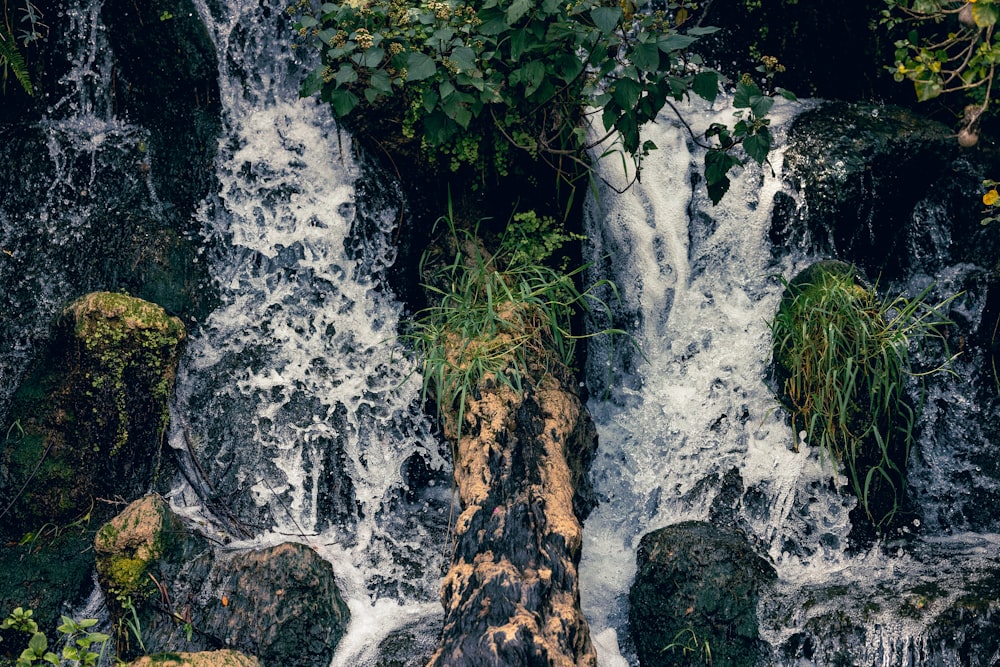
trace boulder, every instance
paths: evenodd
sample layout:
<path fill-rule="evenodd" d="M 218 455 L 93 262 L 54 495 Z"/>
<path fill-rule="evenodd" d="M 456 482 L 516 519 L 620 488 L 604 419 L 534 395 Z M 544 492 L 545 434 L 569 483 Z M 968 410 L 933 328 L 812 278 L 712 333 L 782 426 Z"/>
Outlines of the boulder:
<path fill-rule="evenodd" d="M 0 496 L 6 500 L 0 508 L 0 534 L 21 538 L 20 533 L 49 524 L 63 526 L 90 512 L 97 497 L 135 500 L 150 489 L 160 468 L 162 439 L 169 419 L 169 403 L 185 328 L 179 319 L 169 316 L 157 305 L 117 293 L 92 293 L 73 302 L 64 312 L 50 356 L 20 388 L 14 399 L 11 423 L 0 458 Z"/>
<path fill-rule="evenodd" d="M 151 495 L 135 503 L 98 531 L 95 547 L 98 557 L 99 580 L 117 620 L 119 656 L 134 657 L 140 650 L 149 653 L 182 650 L 195 652 L 225 646 L 259 657 L 263 664 L 309 667 L 329 663 L 349 621 L 349 611 L 338 590 L 331 565 L 309 547 L 291 542 L 252 551 L 228 551 L 187 529 L 161 498 Z M 130 623 L 140 628 L 141 642 L 136 634 Z"/>
<path fill-rule="evenodd" d="M 219 650 L 191 653 L 163 653 L 150 656 L 145 656 L 129 663 L 129 667 L 261 667 L 260 661 L 253 657 L 231 650 Z"/>
<path fill-rule="evenodd" d="M 760 595 L 776 579 L 775 570 L 750 547 L 744 535 L 735 529 L 721 529 L 707 523 L 691 521 L 669 526 L 647 534 L 641 539 L 637 554 L 638 572 L 629 593 L 629 615 L 633 638 L 641 666 L 646 667 L 698 664 L 748 667 L 767 664 L 768 648 L 760 637 L 757 615 L 757 605 Z"/>

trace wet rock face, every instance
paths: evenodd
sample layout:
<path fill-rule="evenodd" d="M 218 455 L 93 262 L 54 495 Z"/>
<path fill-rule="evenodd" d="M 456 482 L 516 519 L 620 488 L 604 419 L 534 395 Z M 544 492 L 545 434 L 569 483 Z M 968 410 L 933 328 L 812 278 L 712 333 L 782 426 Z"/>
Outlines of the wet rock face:
<path fill-rule="evenodd" d="M 308 546 L 287 543 L 255 551 L 228 553 L 199 535 L 187 531 L 161 498 L 152 495 L 136 503 L 99 531 L 96 543 L 99 579 L 109 602 L 131 596 L 141 627 L 146 653 L 181 650 L 195 652 L 226 646 L 259 658 L 263 664 L 309 667 L 329 663 L 347 625 L 350 613 L 336 586 L 332 566 Z M 126 628 L 119 626 L 119 656 L 135 656 L 139 648 Z M 128 620 L 130 612 L 118 606 L 118 614 Z"/>
<path fill-rule="evenodd" d="M 684 522 L 644 535 L 638 548 L 638 571 L 629 595 L 632 632 L 641 666 L 648 667 L 663 665 L 711 664 L 748 666 L 768 664 L 766 644 L 760 640 L 756 608 L 761 593 L 775 578 L 774 569 L 753 551 L 742 534 L 732 529 L 721 529 L 702 522 Z"/>
<path fill-rule="evenodd" d="M 784 171 L 786 182 L 802 195 L 796 199 L 784 194 L 776 199 L 770 236 L 778 255 L 791 248 L 853 263 L 883 282 L 896 280 L 918 269 L 930 274 L 942 266 L 961 261 L 990 266 L 1000 249 L 996 234 L 981 225 L 981 181 L 991 170 L 997 158 L 985 150 L 961 150 L 950 129 L 895 106 L 831 102 L 798 116 L 789 132 Z"/>
<path fill-rule="evenodd" d="M 580 519 L 573 508 L 580 472 L 573 473 L 567 461 L 571 453 L 596 447 L 594 428 L 577 397 L 550 381 L 520 397 L 506 387 L 485 392 L 468 407 L 466 429 L 457 448 L 455 475 L 463 510 L 456 523 L 453 562 L 441 588 L 446 619 L 440 647 L 429 664 L 436 666 L 467 664 L 514 665 L 596 665 L 596 656 L 579 603 L 577 572 L 582 540 Z"/>
<path fill-rule="evenodd" d="M 95 293 L 77 300 L 66 311 L 46 364 L 22 385 L 15 397 L 11 423 L 0 459 L 0 495 L 8 500 L 0 510 L 0 530 L 10 533 L 50 522 L 63 526 L 89 511 L 96 497 L 136 499 L 149 489 L 159 468 L 161 440 L 168 421 L 168 404 L 185 330 L 179 319 L 167 315 L 159 306 L 121 294 Z"/>
<path fill-rule="evenodd" d="M 862 582 L 857 586 L 840 584 L 806 587 L 804 601 L 791 610 L 778 608 L 785 604 L 776 597 L 765 602 L 761 613 L 779 617 L 813 613 L 800 630 L 784 638 L 776 647 L 781 664 L 807 664 L 828 665 L 853 664 L 993 666 L 1000 646 L 1000 607 L 995 592 L 1000 581 L 1000 571 L 988 569 L 962 572 L 958 579 L 943 586 L 936 582 L 903 582 L 901 588 L 883 587 L 876 591 L 867 590 Z M 892 625 L 902 623 L 922 630 L 903 637 L 893 636 Z M 920 554 L 924 566 L 930 569 L 952 569 L 945 563 Z"/>
<path fill-rule="evenodd" d="M 886 293 L 903 293 L 912 298 L 929 287 L 928 304 L 953 299 L 941 313 L 953 322 L 946 329 L 948 346 L 917 346 L 911 352 L 918 368 L 930 370 L 958 352 L 951 365 L 954 375 L 940 374 L 913 379 L 908 388 L 912 404 L 920 409 L 919 434 L 908 460 L 908 499 L 924 534 L 969 530 L 994 532 L 998 526 L 996 513 L 988 510 L 1000 497 L 1000 470 L 995 443 L 1000 442 L 1000 393 L 995 373 L 1000 345 L 1000 275 L 997 271 L 1000 243 L 995 224 L 983 225 L 982 180 L 1000 171 L 1000 156 L 989 146 L 962 150 L 949 129 L 896 107 L 834 102 L 799 115 L 790 131 L 783 174 L 793 193 L 777 195 L 770 235 L 779 256 L 789 253 L 820 259 L 837 259 L 857 266 Z"/>

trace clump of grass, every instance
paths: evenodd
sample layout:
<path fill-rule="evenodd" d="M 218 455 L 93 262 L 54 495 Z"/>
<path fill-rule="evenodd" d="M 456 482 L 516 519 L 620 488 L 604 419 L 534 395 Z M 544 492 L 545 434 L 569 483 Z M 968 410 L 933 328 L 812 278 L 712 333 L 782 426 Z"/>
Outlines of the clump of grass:
<path fill-rule="evenodd" d="M 571 333 L 574 310 L 608 306 L 594 292 L 600 285 L 608 285 L 614 294 L 618 294 L 610 281 L 602 281 L 581 292 L 573 280 L 585 267 L 566 272 L 549 267 L 539 253 L 540 244 L 532 242 L 533 227 L 520 225 L 516 218 L 509 224 L 494 253 L 487 252 L 476 231 L 457 228 L 450 209 L 436 224 L 446 224 L 455 251 L 453 260 L 438 268 L 431 268 L 427 252 L 421 260 L 421 275 L 431 276 L 424 288 L 437 303 L 419 312 L 408 335 L 422 364 L 425 396 L 433 395 L 449 436 L 460 438 L 467 402 L 476 391 L 490 383 L 522 393 L 528 383 L 533 383 L 551 371 L 557 362 L 571 368 L 576 343 L 582 336 Z M 598 333 L 625 333 L 614 328 Z M 557 249 L 549 245 L 545 256 Z"/>
<path fill-rule="evenodd" d="M 806 431 L 806 442 L 819 447 L 825 456 L 844 467 L 853 491 L 876 528 L 886 526 L 901 507 L 906 488 L 905 467 L 914 435 L 917 413 L 905 395 L 905 380 L 915 374 L 910 362 L 910 344 L 929 337 L 943 338 L 942 329 L 949 321 L 940 313 L 946 301 L 932 306 L 925 301 L 930 287 L 915 298 L 879 298 L 875 288 L 858 284 L 854 267 L 838 262 L 820 262 L 791 282 L 785 282 L 786 292 L 771 326 L 774 358 L 785 374 L 780 398 L 791 413 L 793 432 Z M 942 370 L 947 362 L 931 371 Z"/>

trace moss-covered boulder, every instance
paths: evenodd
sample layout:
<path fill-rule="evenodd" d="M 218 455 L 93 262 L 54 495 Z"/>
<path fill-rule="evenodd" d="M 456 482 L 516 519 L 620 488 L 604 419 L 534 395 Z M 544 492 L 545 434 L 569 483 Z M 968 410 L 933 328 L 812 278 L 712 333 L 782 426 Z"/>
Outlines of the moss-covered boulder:
<path fill-rule="evenodd" d="M 33 531 L 20 543 L 0 544 L 0 620 L 19 607 L 32 610 L 34 619 L 42 631 L 50 637 L 54 636 L 62 614 L 70 614 L 72 609 L 80 609 L 93 589 L 94 556 L 91 547 L 93 536 L 85 521 L 77 525 L 59 528 L 50 525 Z M 0 666 L 12 665 L 26 645 L 30 636 L 12 629 L 5 631 L 0 630 Z"/>
<path fill-rule="evenodd" d="M 19 538 L 25 530 L 49 523 L 64 525 L 89 512 L 96 497 L 136 499 L 149 490 L 160 464 L 161 443 L 169 417 L 168 404 L 185 329 L 182 323 L 157 305 L 117 293 L 98 292 L 81 297 L 64 310 L 49 353 L 16 393 L 5 445 L 0 453 L 0 497 L 8 500 L 0 510 L 0 534 Z"/>
<path fill-rule="evenodd" d="M 684 522 L 649 533 L 642 538 L 637 553 L 638 571 L 629 594 L 631 628 L 640 663 L 644 667 L 699 664 L 748 667 L 767 664 L 768 648 L 759 636 L 757 605 L 761 593 L 776 577 L 773 568 L 754 552 L 741 532 L 731 529 L 721 529 L 704 522 Z"/>
<path fill-rule="evenodd" d="M 130 663 L 128 667 L 261 667 L 260 661 L 255 657 L 245 655 L 239 652 L 227 649 L 214 651 L 173 653 L 164 653 L 143 657 Z"/>
<path fill-rule="evenodd" d="M 115 616 L 120 617 L 126 600 L 138 609 L 150 600 L 154 600 L 159 593 L 157 582 L 162 575 L 161 562 L 183 562 L 186 558 L 207 550 L 204 540 L 188 533 L 184 525 L 160 496 L 149 495 L 131 504 L 121 513 L 99 529 L 95 538 L 94 547 L 99 582 L 107 597 L 109 606 Z"/>
<path fill-rule="evenodd" d="M 188 528 L 159 496 L 149 496 L 133 504 L 99 530 L 95 542 L 99 580 L 118 627 L 118 657 L 137 658 L 138 646 L 127 622 L 138 618 L 144 649 L 151 654 L 166 651 L 202 652 L 225 646 L 259 657 L 264 664 L 308 667 L 329 663 L 349 621 L 349 611 L 336 584 L 332 566 L 307 545 L 287 543 L 259 550 L 228 552 Z M 130 601 L 132 610 L 122 602 Z"/>

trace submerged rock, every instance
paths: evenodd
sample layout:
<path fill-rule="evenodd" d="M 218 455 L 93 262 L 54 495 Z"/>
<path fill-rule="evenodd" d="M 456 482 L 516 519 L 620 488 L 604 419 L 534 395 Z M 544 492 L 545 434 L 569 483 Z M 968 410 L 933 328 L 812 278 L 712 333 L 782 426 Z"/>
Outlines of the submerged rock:
<path fill-rule="evenodd" d="M 642 538 L 637 552 L 638 572 L 629 593 L 629 617 L 640 664 L 646 667 L 665 665 L 709 664 L 732 666 L 767 665 L 768 647 L 760 638 L 757 615 L 757 605 L 760 595 L 776 577 L 774 569 L 751 549 L 742 533 L 732 529 L 721 529 L 703 522 L 684 522 L 649 533 Z"/>
<path fill-rule="evenodd" d="M 62 526 L 90 512 L 96 497 L 134 499 L 149 490 L 160 467 L 161 443 L 169 417 L 168 404 L 185 329 L 179 319 L 168 315 L 159 306 L 121 294 L 94 293 L 78 299 L 66 309 L 47 361 L 22 385 L 15 396 L 12 421 L 0 459 L 0 495 L 8 500 L 0 510 L 0 533 L 16 537 L 18 532 L 49 523 Z"/>
<path fill-rule="evenodd" d="M 331 565 L 306 545 L 288 543 L 253 551 L 228 552 L 186 528 L 161 498 L 152 495 L 135 503 L 99 531 L 95 545 L 101 584 L 107 600 L 117 600 L 118 633 L 119 655 L 134 656 L 139 649 L 127 626 L 133 612 L 119 603 L 128 598 L 142 629 L 142 647 L 148 653 L 179 650 L 203 651 L 225 645 L 259 658 L 264 664 L 309 667 L 329 663 L 349 621 L 349 611 L 337 587 Z"/>

